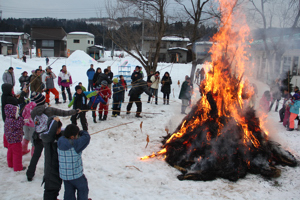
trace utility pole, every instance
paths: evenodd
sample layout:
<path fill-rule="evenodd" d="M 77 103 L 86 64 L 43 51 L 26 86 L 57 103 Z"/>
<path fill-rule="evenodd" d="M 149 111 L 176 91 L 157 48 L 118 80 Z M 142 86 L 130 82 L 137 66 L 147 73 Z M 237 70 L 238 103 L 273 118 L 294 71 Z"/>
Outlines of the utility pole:
<path fill-rule="evenodd" d="M 146 3 L 142 2 L 143 6 L 143 15 L 142 28 L 142 47 L 141 48 L 142 54 L 143 56 L 143 52 L 144 38 L 144 10 L 145 4 Z"/>

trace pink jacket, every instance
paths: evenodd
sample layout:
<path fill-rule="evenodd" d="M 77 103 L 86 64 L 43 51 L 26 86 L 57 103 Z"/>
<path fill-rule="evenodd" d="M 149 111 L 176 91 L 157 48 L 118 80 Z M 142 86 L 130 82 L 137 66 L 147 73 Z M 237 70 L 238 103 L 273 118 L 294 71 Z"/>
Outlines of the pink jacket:
<path fill-rule="evenodd" d="M 23 142 L 22 141 L 24 132 L 23 131 L 24 122 L 23 117 L 19 116 L 18 117 L 17 111 L 18 113 L 18 107 L 10 104 L 6 104 L 4 109 L 5 111 L 6 116 L 4 128 L 4 132 L 7 140 L 10 144 Z M 17 120 L 16 118 L 17 116 Z"/>
<path fill-rule="evenodd" d="M 268 113 L 269 112 L 269 108 L 270 104 L 271 101 L 268 101 L 266 96 L 264 95 L 263 95 L 259 102 L 259 109 L 265 113 Z"/>
<path fill-rule="evenodd" d="M 36 103 L 34 102 L 30 102 L 30 103 L 26 105 L 23 111 L 22 115 L 25 121 L 26 120 L 28 121 L 24 123 L 26 124 L 25 125 L 30 127 L 34 127 L 34 123 L 32 117 L 31 119 L 31 114 L 30 114 L 36 105 Z"/>

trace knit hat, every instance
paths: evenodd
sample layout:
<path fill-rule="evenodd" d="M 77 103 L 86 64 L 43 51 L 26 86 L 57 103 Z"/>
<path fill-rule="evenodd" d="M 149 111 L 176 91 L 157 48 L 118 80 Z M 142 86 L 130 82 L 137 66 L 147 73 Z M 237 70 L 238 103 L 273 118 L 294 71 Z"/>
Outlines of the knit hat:
<path fill-rule="evenodd" d="M 293 95 L 293 98 L 295 98 L 295 100 L 299 100 L 300 99 L 300 95 L 297 93 Z"/>
<path fill-rule="evenodd" d="M 118 83 L 118 78 L 114 78 L 113 81 L 114 83 Z"/>
<path fill-rule="evenodd" d="M 101 80 L 101 85 L 107 86 L 108 82 L 107 84 L 107 81 L 103 80 L 102 82 Z"/>
<path fill-rule="evenodd" d="M 81 86 L 77 85 L 75 88 L 75 91 L 79 90 L 77 89 L 82 89 Z"/>
<path fill-rule="evenodd" d="M 36 104 L 36 106 L 43 105 L 45 102 L 45 96 L 40 93 L 33 92 L 31 96 L 31 101 L 34 101 Z"/>

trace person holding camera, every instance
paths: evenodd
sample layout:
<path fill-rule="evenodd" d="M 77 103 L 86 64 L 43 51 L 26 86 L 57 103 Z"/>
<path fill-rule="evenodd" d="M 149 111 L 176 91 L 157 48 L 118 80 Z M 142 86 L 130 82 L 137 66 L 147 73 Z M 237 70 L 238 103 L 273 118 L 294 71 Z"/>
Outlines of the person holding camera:
<path fill-rule="evenodd" d="M 155 96 L 155 103 L 157 106 L 158 102 L 158 91 L 160 80 L 160 73 L 161 72 L 157 71 L 155 73 L 150 79 L 152 83 L 150 87 L 150 89 L 151 95 L 149 95 L 148 100 L 147 104 L 148 103 L 150 103 L 150 100 L 151 96 Z"/>

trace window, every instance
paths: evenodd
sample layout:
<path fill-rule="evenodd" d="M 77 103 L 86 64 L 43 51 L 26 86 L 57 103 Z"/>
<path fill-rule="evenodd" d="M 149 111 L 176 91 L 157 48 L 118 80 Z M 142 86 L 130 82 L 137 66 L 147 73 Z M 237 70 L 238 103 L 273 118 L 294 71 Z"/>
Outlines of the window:
<path fill-rule="evenodd" d="M 88 40 L 88 44 L 90 44 L 90 40 Z"/>
<path fill-rule="evenodd" d="M 42 40 L 42 47 L 54 47 L 54 40 Z"/>
<path fill-rule="evenodd" d="M 80 43 L 80 40 L 79 39 L 75 39 L 74 38 L 73 43 Z"/>
<path fill-rule="evenodd" d="M 298 68 L 298 63 L 299 57 L 293 57 L 292 71 L 292 75 L 299 75 Z"/>
<path fill-rule="evenodd" d="M 91 44 L 93 44 L 93 41 L 91 41 Z"/>

